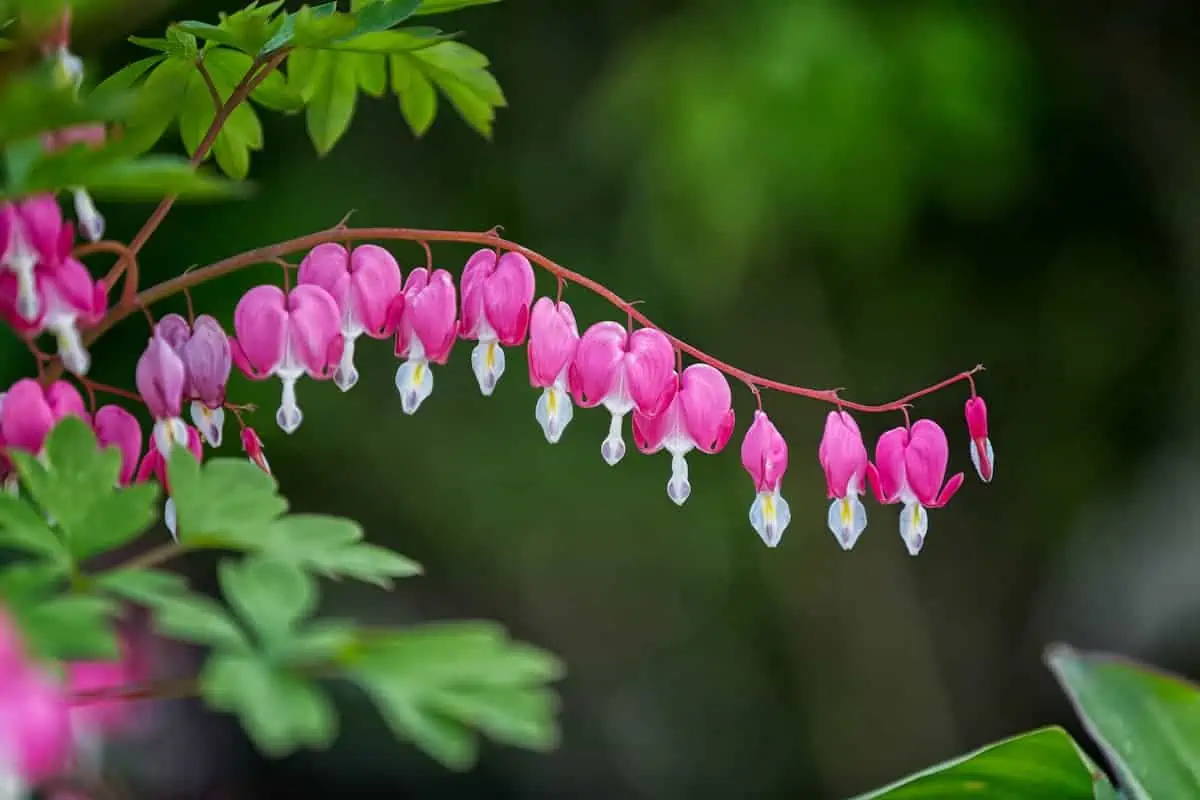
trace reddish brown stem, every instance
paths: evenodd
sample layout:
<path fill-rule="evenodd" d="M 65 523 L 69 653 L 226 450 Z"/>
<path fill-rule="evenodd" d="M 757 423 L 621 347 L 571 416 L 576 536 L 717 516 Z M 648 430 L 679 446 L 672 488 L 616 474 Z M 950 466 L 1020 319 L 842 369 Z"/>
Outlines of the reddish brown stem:
<path fill-rule="evenodd" d="M 458 242 L 498 248 L 519 253 L 560 279 L 580 286 L 596 294 L 644 326 L 659 327 L 630 303 L 598 282 L 564 267 L 537 252 L 489 232 L 484 233 L 400 228 L 334 228 L 329 229 L 246 252 L 180 275 L 141 292 L 136 299 L 139 304 L 147 306 L 184 290 L 256 264 L 275 261 L 295 252 L 306 251 L 320 244 L 331 242 L 371 240 L 402 240 L 419 242 Z M 872 405 L 842 400 L 834 389 L 815 389 L 789 384 L 752 374 L 720 360 L 681 340 L 667 334 L 676 347 L 696 360 L 710 365 L 732 378 L 749 385 L 838 405 L 846 409 L 868 413 L 877 413 L 900 410 L 912 401 L 959 382 L 968 380 L 984 367 L 980 365 L 887 403 Z M 120 307 L 114 309 L 86 335 L 89 344 L 130 314 L 132 309 Z"/>
<path fill-rule="evenodd" d="M 142 397 L 137 393 L 99 382 L 93 380 L 89 378 L 80 376 L 76 378 L 90 393 L 99 392 L 125 398 L 136 402 L 140 404 L 144 403 Z"/>
<path fill-rule="evenodd" d="M 111 687 L 72 694 L 70 698 L 71 706 L 84 706 L 100 702 L 113 701 L 130 701 L 156 699 L 175 699 L 193 696 L 199 691 L 196 679 L 184 679 L 180 678 L 148 683 Z"/>

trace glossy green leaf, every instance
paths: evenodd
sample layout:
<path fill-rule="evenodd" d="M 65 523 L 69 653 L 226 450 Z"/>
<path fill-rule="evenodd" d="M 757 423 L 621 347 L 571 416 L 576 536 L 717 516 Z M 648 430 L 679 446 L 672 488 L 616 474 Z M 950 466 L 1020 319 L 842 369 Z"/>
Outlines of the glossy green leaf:
<path fill-rule="evenodd" d="M 508 104 L 498 83 L 488 70 L 489 60 L 481 53 L 460 42 L 446 41 L 430 47 L 406 53 L 392 54 L 393 89 L 400 97 L 404 109 L 406 92 L 425 92 L 424 84 L 413 82 L 410 72 L 417 72 L 439 89 L 463 119 L 483 136 L 490 138 L 496 110 Z M 430 105 L 426 95 L 413 101 L 416 121 L 420 122 L 425 120 Z M 419 128 L 410 117 L 410 125 L 416 132 Z"/>
<path fill-rule="evenodd" d="M 114 448 L 100 449 L 90 426 L 81 419 L 72 416 L 64 419 L 54 427 L 47 438 L 42 460 L 20 451 L 11 454 L 19 470 L 23 484 L 36 504 L 54 519 L 56 528 L 62 533 L 68 551 L 77 559 L 81 560 L 127 543 L 150 526 L 156 518 L 155 502 L 158 495 L 157 485 L 146 483 L 117 488 L 121 454 Z"/>
<path fill-rule="evenodd" d="M 233 458 L 214 458 L 200 465 L 186 448 L 176 448 L 168 459 L 172 493 L 176 508 L 180 542 L 197 546 L 223 546 L 226 541 L 240 542 L 253 537 L 286 511 L 287 501 L 277 493 L 277 485 L 273 478 L 245 459 Z"/>
<path fill-rule="evenodd" d="M 1117 656 L 1079 652 L 1063 644 L 1049 648 L 1045 660 L 1072 702 L 1089 733 L 1103 751 L 1130 797 L 1142 800 L 1182 797 L 1200 797 L 1200 688 L 1177 677 Z"/>
<path fill-rule="evenodd" d="M 431 47 L 441 42 L 454 40 L 459 34 L 446 34 L 436 28 L 420 27 L 413 27 L 367 34 L 354 37 L 345 41 L 332 43 L 328 48 L 345 52 L 374 53 L 385 54 L 416 51 Z"/>
<path fill-rule="evenodd" d="M 390 61 L 393 90 L 399 98 L 402 114 L 415 136 L 421 137 L 429 130 L 436 116 L 437 106 L 437 95 L 433 84 L 412 60 L 402 57 L 392 57 Z"/>
<path fill-rule="evenodd" d="M 220 650 L 235 652 L 251 652 L 250 643 L 244 632 L 224 608 L 209 598 L 199 595 L 182 595 L 178 597 L 160 596 L 154 599 L 154 621 L 157 631 L 169 637 L 182 641 L 211 646 Z"/>
<path fill-rule="evenodd" d="M 6 492 L 0 491 L 0 547 L 19 550 L 31 554 L 47 558 L 53 562 L 64 564 L 70 564 L 70 556 L 64 544 L 51 528 L 44 517 L 26 501 Z"/>
<path fill-rule="evenodd" d="M 179 119 L 180 132 L 188 154 L 194 156 L 212 126 L 217 112 L 217 103 L 212 95 L 215 88 L 221 104 L 229 100 L 237 85 L 253 64 L 249 56 L 229 49 L 219 48 L 207 52 L 203 59 L 213 83 L 212 89 L 197 70 L 188 83 Z M 235 108 L 226 119 L 213 144 L 212 155 L 224 173 L 237 180 L 245 179 L 249 171 L 251 151 L 261 150 L 264 141 L 261 124 L 252 105 L 242 103 Z"/>
<path fill-rule="evenodd" d="M 317 152 L 321 155 L 327 154 L 346 132 L 352 119 L 357 101 L 358 87 L 358 69 L 357 54 L 321 51 L 315 54 L 315 60 L 307 88 L 309 99 L 306 114 L 307 130 Z"/>
<path fill-rule="evenodd" d="M 1046 727 L 994 743 L 962 756 L 931 767 L 883 788 L 859 796 L 854 800 L 910 800 L 932 800 L 936 798 L 969 797 L 981 800 L 1009 800 L 1014 797 L 1029 800 L 1093 800 L 1093 777 L 1070 736 L 1060 727 Z"/>
<path fill-rule="evenodd" d="M 258 634 L 268 644 L 287 640 L 298 623 L 309 616 L 315 608 L 318 595 L 316 584 L 310 576 L 291 563 L 255 554 L 240 561 L 226 560 L 220 565 L 219 578 L 223 594 L 230 605 Z"/>
<path fill-rule="evenodd" d="M 134 159 L 109 163 L 76 176 L 75 185 L 85 186 L 95 197 L 104 199 L 147 200 L 173 195 L 180 199 L 197 200 L 238 197 L 248 193 L 248 187 L 222 178 L 195 167 L 183 158 L 167 155 L 148 155 Z M 63 188 L 73 184 L 62 183 Z"/>
<path fill-rule="evenodd" d="M 494 4 L 501 0 L 422 0 L 414 15 L 428 15 L 452 12 L 474 6 Z"/>
<path fill-rule="evenodd" d="M 129 115 L 122 142 L 134 152 L 144 152 L 150 149 L 161 139 L 178 115 L 187 92 L 187 86 L 197 71 L 193 64 L 177 59 L 161 59 L 146 76 L 144 81 L 135 89 L 136 105 Z"/>
<path fill-rule="evenodd" d="M 318 685 L 278 668 L 260 658 L 250 655 L 214 654 L 205 665 L 200 681 L 202 697 L 214 709 L 237 714 L 250 737 L 265 755 L 281 758 L 301 747 L 326 748 L 337 735 L 337 716 L 332 704 Z"/>
<path fill-rule="evenodd" d="M 365 93 L 376 98 L 382 97 L 387 92 L 388 62 L 386 56 L 380 54 L 356 53 L 354 57 L 357 65 L 357 81 L 360 89 Z"/>

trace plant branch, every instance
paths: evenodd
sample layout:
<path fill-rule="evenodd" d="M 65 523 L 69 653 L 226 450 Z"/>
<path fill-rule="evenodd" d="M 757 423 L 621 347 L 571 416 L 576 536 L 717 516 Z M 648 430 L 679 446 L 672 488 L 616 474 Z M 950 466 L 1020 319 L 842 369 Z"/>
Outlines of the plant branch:
<path fill-rule="evenodd" d="M 190 548 L 176 541 L 171 541 L 156 546 L 137 555 L 106 571 L 110 572 L 143 569 L 150 569 L 189 552 Z"/>
<path fill-rule="evenodd" d="M 658 327 L 631 303 L 601 284 L 517 243 L 500 237 L 493 232 L 468 232 L 395 228 L 334 228 L 246 252 L 188 272 L 149 288 L 136 296 L 138 305 L 146 306 L 200 284 L 256 264 L 274 262 L 289 254 L 310 249 L 322 243 L 368 240 L 405 240 L 419 243 L 440 242 L 468 243 L 499 248 L 521 254 L 560 280 L 575 284 L 596 294 L 645 327 Z M 859 412 L 874 413 L 900 410 L 913 401 L 959 382 L 967 381 L 984 367 L 979 365 L 887 403 L 872 405 L 842 400 L 837 389 L 815 389 L 789 384 L 752 374 L 720 360 L 676 337 L 667 335 L 679 350 L 735 379 L 752 387 L 805 397 Z M 133 309 L 118 307 L 109 312 L 87 335 L 87 343 L 92 342 L 131 313 Z"/>
<path fill-rule="evenodd" d="M 210 73 L 204 64 L 202 57 L 196 57 L 195 65 L 199 73 L 203 79 L 213 101 L 215 114 L 220 114 L 223 106 L 218 89 Z M 251 72 L 253 72 L 252 66 Z"/>
<path fill-rule="evenodd" d="M 178 678 L 139 684 L 117 686 L 75 693 L 70 696 L 70 703 L 74 706 L 84 706 L 105 701 L 130 701 L 156 699 L 177 699 L 195 696 L 199 691 L 198 680 L 191 678 Z"/>

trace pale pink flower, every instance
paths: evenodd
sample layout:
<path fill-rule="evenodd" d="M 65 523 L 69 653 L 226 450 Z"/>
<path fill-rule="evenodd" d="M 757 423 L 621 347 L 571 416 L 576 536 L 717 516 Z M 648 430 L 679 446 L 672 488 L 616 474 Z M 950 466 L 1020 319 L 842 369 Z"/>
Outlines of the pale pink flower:
<path fill-rule="evenodd" d="M 472 352 L 472 367 L 482 394 L 490 397 L 505 368 L 504 347 L 519 346 L 525 339 L 535 288 L 535 278 L 531 264 L 525 256 L 509 251 L 501 255 L 490 249 L 482 249 L 473 254 L 465 266 L 461 279 L 462 299 L 462 338 L 479 341 Z"/>
<path fill-rule="evenodd" d="M 990 483 L 994 473 L 994 454 L 988 431 L 987 408 L 983 398 L 974 395 L 966 401 L 965 413 L 970 440 L 969 449 L 971 460 L 981 480 L 986 483 Z"/>
<path fill-rule="evenodd" d="M 132 480 L 137 469 L 142 447 L 143 439 L 141 428 L 136 418 L 124 408 L 114 405 L 106 405 L 97 410 L 94 416 L 93 427 L 100 448 L 115 447 L 121 453 L 121 470 L 119 480 L 119 485 L 128 485 Z"/>
<path fill-rule="evenodd" d="M 353 363 L 356 341 L 363 333 L 375 339 L 386 339 L 394 333 L 404 306 L 401 269 L 394 257 L 386 249 L 374 244 L 361 245 L 348 254 L 345 248 L 335 243 L 326 243 L 317 246 L 306 255 L 299 266 L 298 283 L 320 285 L 334 298 L 341 314 L 341 331 L 345 342 L 339 364 L 334 375 L 334 383 L 343 391 L 347 391 L 357 383 L 359 374 Z"/>
<path fill-rule="evenodd" d="M 282 382 L 282 400 L 276 415 L 277 424 L 287 433 L 293 433 L 301 424 L 303 415 L 296 401 L 295 383 L 304 375 L 323 380 L 331 377 L 340 360 L 345 341 L 340 331 L 340 315 L 336 302 L 324 288 L 310 284 L 295 286 L 287 295 L 275 285 L 262 285 L 249 290 L 238 303 L 234 317 L 235 340 L 231 341 L 233 361 L 252 380 L 265 380 L 275 375 Z"/>
<path fill-rule="evenodd" d="M 611 467 L 624 457 L 626 449 L 622 436 L 622 420 L 632 410 L 647 418 L 655 417 L 665 412 L 675 395 L 676 384 L 674 348 L 669 338 L 656 328 L 641 328 L 631 334 L 617 322 L 605 321 L 591 325 L 581 337 L 568 376 L 571 393 L 579 407 L 591 408 L 603 403 L 611 415 L 609 431 L 601 447 L 602 457 Z"/>
<path fill-rule="evenodd" d="M 575 356 L 580 338 L 573 311 L 565 301 L 556 302 L 547 296 L 538 299 L 532 308 L 527 351 L 531 386 L 544 389 L 535 408 L 535 417 L 541 427 L 548 442 L 557 443 L 573 416 L 573 408 L 568 389 L 568 373 Z"/>
<path fill-rule="evenodd" d="M 183 399 L 190 402 L 190 415 L 193 423 L 211 447 L 219 447 L 222 442 L 226 388 L 232 367 L 231 342 L 218 321 L 209 315 L 199 315 L 192 324 L 178 314 L 168 314 L 158 321 L 156 330 L 178 354 L 183 363 L 186 376 Z"/>
<path fill-rule="evenodd" d="M 651 454 L 663 449 L 672 455 L 672 473 L 667 485 L 668 496 L 678 505 L 683 505 L 691 491 L 685 455 L 695 449 L 711 454 L 723 449 L 731 435 L 735 421 L 730 388 L 724 375 L 708 364 L 693 364 L 684 370 L 675 383 L 677 387 L 664 412 L 652 417 L 635 409 L 633 415 L 633 431 L 635 442 L 643 453 Z"/>
<path fill-rule="evenodd" d="M 827 487 L 827 497 L 832 500 L 828 513 L 828 526 L 844 550 L 851 550 L 867 526 L 866 510 L 859 497 L 866 490 L 866 477 L 869 464 L 868 455 L 857 423 L 846 411 L 836 410 L 828 413 L 822 438 L 818 450 L 818 458 L 825 475 Z"/>
<path fill-rule="evenodd" d="M 791 520 L 790 506 L 780 493 L 781 484 L 788 467 L 788 446 L 780 433 L 762 409 L 755 411 L 753 421 L 747 431 L 741 447 L 741 459 L 744 467 L 753 479 L 757 493 L 749 512 L 750 523 L 766 545 L 773 548 L 778 545 Z"/>
<path fill-rule="evenodd" d="M 917 555 L 923 546 L 928 526 L 927 508 L 941 508 L 949 501 L 962 484 L 964 476 L 961 472 L 954 475 L 943 486 L 949 453 L 947 437 L 942 428 L 933 420 L 922 419 L 913 424 L 910 430 L 900 426 L 886 432 L 877 441 L 875 463 L 868 465 L 868 478 L 880 504 L 903 503 L 904 507 L 900 516 L 900 532 L 910 555 Z"/>
<path fill-rule="evenodd" d="M 406 360 L 396 369 L 395 381 L 403 412 L 411 416 L 432 393 L 435 380 L 429 363 L 446 364 L 459 331 L 457 316 L 457 293 L 452 276 L 446 270 L 438 269 L 430 273 L 426 268 L 417 268 L 410 273 L 404 288 L 403 310 L 396 333 L 394 354 Z"/>
<path fill-rule="evenodd" d="M 186 435 L 186 425 L 181 418 L 183 401 L 187 378 L 186 370 L 180 356 L 163 335 L 158 326 L 136 366 L 135 381 L 139 393 L 155 421 L 152 433 L 154 445 L 166 457 L 175 444 L 184 442 Z"/>

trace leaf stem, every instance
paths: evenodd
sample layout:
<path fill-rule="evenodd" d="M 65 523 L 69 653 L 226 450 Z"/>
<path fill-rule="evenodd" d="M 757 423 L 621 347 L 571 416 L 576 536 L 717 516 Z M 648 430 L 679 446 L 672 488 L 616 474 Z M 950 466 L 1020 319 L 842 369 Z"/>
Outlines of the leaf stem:
<path fill-rule="evenodd" d="M 156 546 L 136 555 L 107 571 L 111 572 L 128 570 L 149 569 L 160 565 L 190 551 L 190 548 L 176 541 L 170 541 Z"/>

